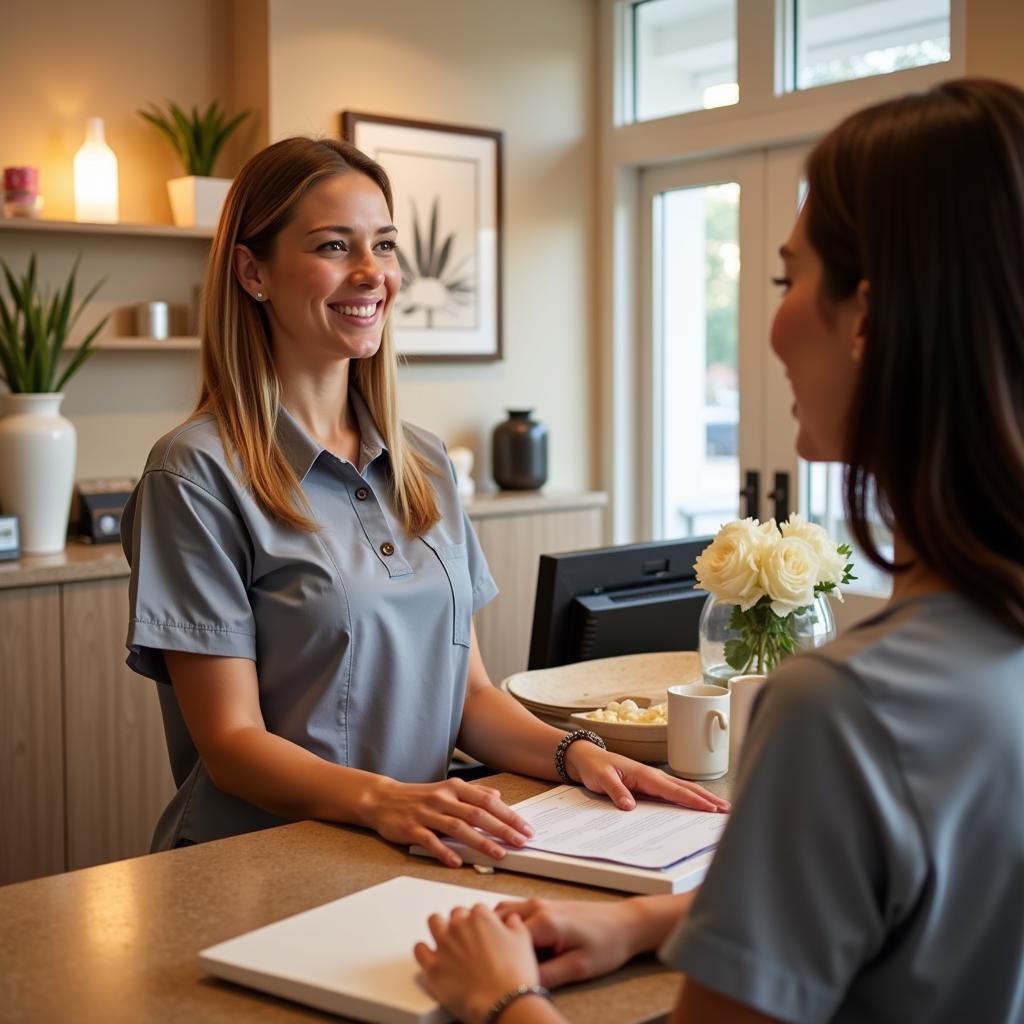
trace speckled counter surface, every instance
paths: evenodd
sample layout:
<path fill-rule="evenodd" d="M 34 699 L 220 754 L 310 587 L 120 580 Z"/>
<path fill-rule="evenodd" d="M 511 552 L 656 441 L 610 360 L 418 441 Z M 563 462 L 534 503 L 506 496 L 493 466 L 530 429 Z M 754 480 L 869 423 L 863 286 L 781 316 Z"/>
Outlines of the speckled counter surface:
<path fill-rule="evenodd" d="M 468 867 L 453 872 L 358 829 L 305 822 L 248 835 L 0 888 L 0 1018 L 8 1024 L 34 1024 L 92 1022 L 287 1021 L 340 1019 L 206 977 L 197 964 L 197 952 L 212 944 L 403 874 L 519 896 L 598 900 L 620 898 L 613 893 L 502 872 L 483 877 Z M 555 1000 L 570 1021 L 592 1024 L 631 1024 L 662 1019 L 674 1001 L 679 979 L 651 959 L 637 961 L 609 978 L 560 991 Z M 529 797 L 547 785 L 507 774 L 489 778 L 510 803 Z M 729 790 L 724 778 L 710 787 L 724 795 Z"/>
<path fill-rule="evenodd" d="M 92 579 L 128 577 L 129 568 L 119 543 L 108 543 L 93 545 L 70 540 L 63 551 L 52 555 L 23 555 L 20 559 L 0 562 L 0 589 L 61 583 Z"/>

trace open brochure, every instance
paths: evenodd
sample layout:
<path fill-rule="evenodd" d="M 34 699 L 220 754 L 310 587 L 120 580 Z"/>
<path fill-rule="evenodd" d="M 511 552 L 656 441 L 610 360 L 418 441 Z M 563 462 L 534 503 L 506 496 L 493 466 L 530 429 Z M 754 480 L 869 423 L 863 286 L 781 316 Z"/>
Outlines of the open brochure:
<path fill-rule="evenodd" d="M 526 848 L 506 847 L 506 855 L 498 862 L 454 840 L 445 840 L 467 863 L 638 894 L 677 893 L 691 890 L 702 881 L 729 815 L 711 814 L 645 799 L 629 812 L 619 810 L 607 799 L 577 787 L 561 786 L 513 805 L 537 832 Z M 433 856 L 422 847 L 413 846 L 410 851 L 418 855 Z"/>
<path fill-rule="evenodd" d="M 535 835 L 526 848 L 576 857 L 606 861 L 651 870 L 663 870 L 715 847 L 727 822 L 728 814 L 698 811 L 658 801 L 639 799 L 634 810 L 621 811 L 605 797 L 579 787 L 562 786 L 521 802 L 513 808 L 533 827 Z"/>

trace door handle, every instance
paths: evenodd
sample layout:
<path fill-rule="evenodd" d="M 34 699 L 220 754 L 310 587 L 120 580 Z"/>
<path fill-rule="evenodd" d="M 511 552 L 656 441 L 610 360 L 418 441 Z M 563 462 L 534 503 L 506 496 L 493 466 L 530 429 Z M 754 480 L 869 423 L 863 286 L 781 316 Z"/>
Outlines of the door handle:
<path fill-rule="evenodd" d="M 776 523 L 781 523 L 788 519 L 790 506 L 789 472 L 775 472 L 774 477 L 774 488 L 766 495 L 774 504 L 774 516 Z"/>
<path fill-rule="evenodd" d="M 754 470 L 746 470 L 745 475 L 745 483 L 738 493 L 745 504 L 743 516 L 757 518 L 759 515 L 760 493 L 759 471 Z"/>

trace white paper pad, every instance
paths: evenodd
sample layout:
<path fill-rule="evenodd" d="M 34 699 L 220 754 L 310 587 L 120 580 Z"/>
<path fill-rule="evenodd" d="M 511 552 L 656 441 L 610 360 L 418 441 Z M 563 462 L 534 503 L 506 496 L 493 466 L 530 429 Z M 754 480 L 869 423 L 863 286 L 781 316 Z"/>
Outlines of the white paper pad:
<path fill-rule="evenodd" d="M 513 808 L 534 828 L 535 836 L 526 844 L 527 848 L 589 859 L 601 860 L 651 870 L 662 870 L 715 847 L 728 820 L 728 814 L 703 812 L 658 801 L 639 799 L 632 811 L 621 811 L 606 798 L 580 787 L 562 786 L 516 804 Z"/>
<path fill-rule="evenodd" d="M 419 969 L 411 951 L 416 942 L 431 940 L 426 918 L 433 913 L 447 914 L 456 907 L 484 903 L 493 907 L 507 897 L 475 889 L 402 876 L 203 950 L 199 955 L 201 965 L 213 975 L 324 1010 L 375 1024 L 441 1024 L 451 1019 L 422 986 Z"/>
<path fill-rule="evenodd" d="M 445 840 L 467 863 L 487 865 L 498 869 L 640 894 L 678 893 L 688 891 L 700 884 L 711 862 L 718 839 L 728 820 L 728 814 L 715 814 L 701 827 L 715 834 L 710 844 L 705 843 L 704 835 L 689 831 L 683 858 L 661 868 L 652 869 L 607 859 L 598 836 L 598 849 L 585 855 L 553 852 L 547 849 L 506 847 L 507 853 L 498 861 L 453 840 Z M 525 818 L 537 827 L 535 805 L 565 793 L 586 794 L 581 788 L 561 786 L 512 806 Z M 673 814 L 673 828 L 686 835 L 685 821 L 703 817 L 704 813 L 651 801 L 641 804 Z M 611 823 L 636 821 L 637 809 L 628 812 L 618 811 L 607 799 L 595 795 L 585 803 L 593 815 L 609 812 L 618 816 Z M 413 845 L 410 849 L 413 854 L 429 857 L 435 856 L 423 847 Z M 642 826 L 634 844 L 640 849 L 647 840 Z M 543 837 L 535 837 L 535 841 L 543 842 Z"/>

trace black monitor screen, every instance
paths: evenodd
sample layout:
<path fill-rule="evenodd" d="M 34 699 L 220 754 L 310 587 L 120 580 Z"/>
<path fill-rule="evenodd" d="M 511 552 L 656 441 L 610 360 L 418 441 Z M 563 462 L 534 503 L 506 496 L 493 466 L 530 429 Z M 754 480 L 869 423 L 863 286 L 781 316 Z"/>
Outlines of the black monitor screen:
<path fill-rule="evenodd" d="M 599 658 L 636 653 L 697 649 L 698 621 L 707 593 L 695 589 L 694 561 L 713 538 L 708 536 L 541 556 L 528 667 L 532 670 Z"/>

